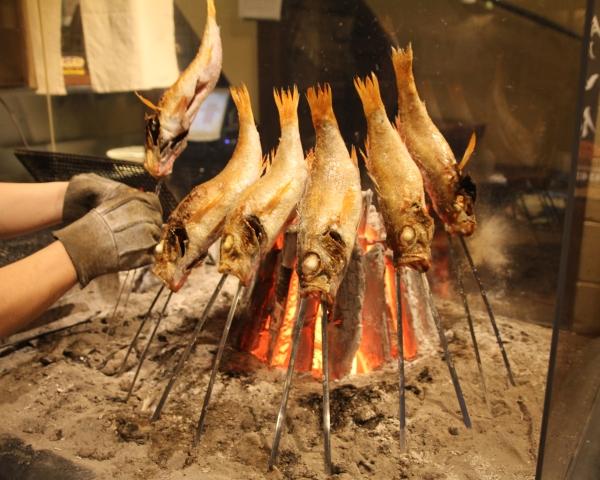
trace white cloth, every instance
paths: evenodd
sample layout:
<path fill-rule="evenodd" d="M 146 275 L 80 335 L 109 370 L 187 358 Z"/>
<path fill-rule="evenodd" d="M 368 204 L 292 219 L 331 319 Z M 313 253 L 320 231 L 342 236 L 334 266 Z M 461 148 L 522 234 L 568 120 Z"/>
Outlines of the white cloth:
<path fill-rule="evenodd" d="M 36 94 L 66 94 L 62 65 L 61 22 L 61 0 L 26 0 L 25 7 L 25 13 L 28 49 L 32 65 L 30 81 L 32 87 L 37 87 Z"/>
<path fill-rule="evenodd" d="M 97 92 L 106 92 L 140 90 L 168 87 L 176 80 L 179 74 L 177 63 L 175 42 L 173 0 L 81 0 L 81 13 L 88 65 L 92 89 Z"/>

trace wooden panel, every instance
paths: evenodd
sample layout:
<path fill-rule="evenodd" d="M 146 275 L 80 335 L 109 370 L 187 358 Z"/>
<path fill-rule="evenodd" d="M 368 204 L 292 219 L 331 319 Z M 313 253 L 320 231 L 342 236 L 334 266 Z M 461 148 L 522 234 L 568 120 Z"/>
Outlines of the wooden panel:
<path fill-rule="evenodd" d="M 572 329 L 575 332 L 585 334 L 600 334 L 600 324 L 598 317 L 600 310 L 600 283 L 577 282 L 575 294 L 575 304 Z"/>
<path fill-rule="evenodd" d="M 585 221 L 582 232 L 579 259 L 579 268 L 577 280 L 587 282 L 600 283 L 600 255 L 598 255 L 598 249 L 600 245 L 600 223 L 597 222 Z"/>
<path fill-rule="evenodd" d="M 23 18 L 19 0 L 0 0 L 0 44 L 2 47 L 2 53 L 0 56 L 0 87 L 9 87 L 22 86 L 27 84 L 27 62 L 24 41 Z"/>

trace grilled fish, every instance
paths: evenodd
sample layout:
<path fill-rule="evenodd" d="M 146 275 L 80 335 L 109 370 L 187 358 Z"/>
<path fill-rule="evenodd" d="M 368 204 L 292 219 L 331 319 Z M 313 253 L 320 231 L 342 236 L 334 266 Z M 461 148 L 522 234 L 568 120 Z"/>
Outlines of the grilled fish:
<path fill-rule="evenodd" d="M 305 191 L 299 208 L 298 247 L 298 270 L 301 294 L 306 295 L 321 291 L 329 302 L 333 302 L 349 261 L 355 242 L 362 204 L 360 177 L 355 150 L 349 154 L 339 129 L 332 105 L 332 91 L 326 83 L 323 87 L 309 88 L 307 94 L 312 120 L 316 134 L 316 144 Z"/>
<path fill-rule="evenodd" d="M 367 168 L 375 186 L 387 233 L 386 241 L 394 253 L 394 260 L 396 267 L 409 266 L 420 271 L 427 271 L 431 262 L 431 252 L 430 245 L 433 234 L 433 220 L 426 211 L 422 175 L 396 130 L 389 121 L 381 98 L 377 77 L 373 73 L 363 81 L 355 77 L 355 86 L 362 102 L 367 122 L 367 151 L 365 157 Z"/>
<path fill-rule="evenodd" d="M 154 273 L 166 283 L 173 292 L 180 289 L 192 269 L 204 259 L 208 249 L 220 236 L 227 215 L 241 194 L 260 177 L 262 166 L 260 138 L 255 125 L 249 95 L 246 87 L 229 89 L 238 110 L 239 120 L 239 130 L 238 141 L 234 152 L 226 167 L 214 178 L 194 188 L 181 202 L 171 214 L 168 221 L 164 226 L 160 241 L 156 248 L 155 257 Z"/>
<path fill-rule="evenodd" d="M 214 88 L 219 78 L 222 65 L 222 48 L 219 27 L 216 22 L 216 13 L 214 0 L 207 0 L 207 17 L 201 45 L 194 59 L 170 88 L 166 90 L 156 106 L 140 95 L 137 96 L 154 112 L 145 115 L 146 132 L 144 168 L 155 178 L 161 178 L 170 174 L 175 161 L 186 147 L 189 128 L 202 103 Z"/>
<path fill-rule="evenodd" d="M 223 231 L 219 269 L 220 273 L 233 273 L 244 285 L 248 285 L 258 260 L 270 251 L 278 236 L 295 212 L 296 207 L 303 193 L 308 172 L 307 163 L 304 158 L 300 136 L 297 112 L 299 98 L 298 91 L 295 86 L 292 91 L 274 91 L 274 97 L 279 113 L 281 129 L 280 141 L 267 173 L 244 192 L 237 202 L 236 206 L 227 217 Z"/>
<path fill-rule="evenodd" d="M 475 146 L 475 135 L 472 136 L 460 166 L 447 142 L 429 116 L 424 103 L 420 99 L 415 83 L 412 69 L 413 53 L 410 43 L 406 49 L 392 49 L 392 60 L 396 77 L 398 96 L 398 106 L 397 127 L 412 157 L 419 167 L 424 178 L 425 186 L 437 214 L 444 224 L 447 232 L 465 235 L 472 235 L 476 225 L 474 206 L 476 198 L 476 187 L 469 176 L 463 174 L 463 170 Z"/>

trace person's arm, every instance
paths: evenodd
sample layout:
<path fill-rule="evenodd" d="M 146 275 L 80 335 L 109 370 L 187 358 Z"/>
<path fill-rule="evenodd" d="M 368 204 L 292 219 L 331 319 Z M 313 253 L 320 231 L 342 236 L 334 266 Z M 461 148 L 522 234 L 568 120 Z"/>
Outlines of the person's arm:
<path fill-rule="evenodd" d="M 7 238 L 34 231 L 60 223 L 63 216 L 63 204 L 68 182 L 51 182 L 49 183 L 0 183 L 0 238 Z"/>
<path fill-rule="evenodd" d="M 77 274 L 74 266 L 61 242 L 55 241 L 50 245 L 26 258 L 4 267 L 0 268 L 0 289 L 2 293 L 0 297 L 0 338 L 4 337 L 21 330 L 53 304 L 59 298 L 77 282 Z"/>

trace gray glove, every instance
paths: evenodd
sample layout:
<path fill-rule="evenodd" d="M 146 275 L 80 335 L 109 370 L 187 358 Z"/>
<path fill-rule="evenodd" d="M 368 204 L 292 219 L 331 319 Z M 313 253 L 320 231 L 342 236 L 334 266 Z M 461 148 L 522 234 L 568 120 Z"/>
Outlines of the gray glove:
<path fill-rule="evenodd" d="M 103 274 L 136 268 L 151 263 L 153 259 L 153 250 L 160 238 L 162 221 L 161 207 L 156 195 L 136 191 L 129 188 L 125 192 L 114 196 L 89 212 L 80 219 L 60 230 L 53 232 L 54 236 L 62 242 L 75 268 L 80 285 L 84 287 L 94 278 Z"/>
<path fill-rule="evenodd" d="M 64 199 L 63 208 L 63 222 L 70 223 L 82 217 L 91 210 L 107 200 L 119 194 L 129 192 L 133 190 L 129 187 L 119 182 L 108 179 L 95 174 L 80 174 L 71 178 L 67 187 Z"/>

